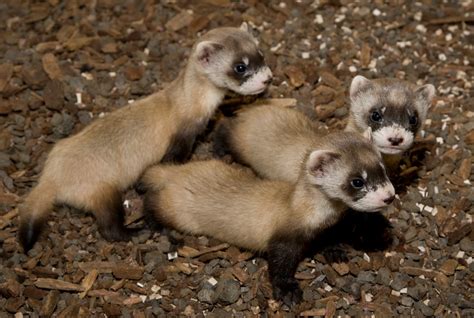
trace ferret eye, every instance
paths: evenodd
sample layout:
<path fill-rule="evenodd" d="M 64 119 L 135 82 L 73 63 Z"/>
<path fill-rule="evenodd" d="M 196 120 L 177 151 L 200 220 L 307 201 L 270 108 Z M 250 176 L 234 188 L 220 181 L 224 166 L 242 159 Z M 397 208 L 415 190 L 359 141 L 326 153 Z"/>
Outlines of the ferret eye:
<path fill-rule="evenodd" d="M 377 111 L 373 111 L 371 115 L 371 119 L 373 122 L 377 122 L 378 123 L 382 121 L 382 115 Z"/>
<path fill-rule="evenodd" d="M 418 120 L 417 116 L 413 115 L 409 117 L 409 124 L 413 126 L 415 126 L 417 124 Z"/>
<path fill-rule="evenodd" d="M 360 178 L 355 178 L 357 179 L 353 179 L 351 182 L 352 187 L 354 187 L 356 189 L 361 189 L 364 185 L 364 180 Z"/>
<path fill-rule="evenodd" d="M 247 70 L 247 66 L 245 64 L 241 63 L 234 65 L 234 71 L 238 74 L 242 74 L 246 72 Z"/>

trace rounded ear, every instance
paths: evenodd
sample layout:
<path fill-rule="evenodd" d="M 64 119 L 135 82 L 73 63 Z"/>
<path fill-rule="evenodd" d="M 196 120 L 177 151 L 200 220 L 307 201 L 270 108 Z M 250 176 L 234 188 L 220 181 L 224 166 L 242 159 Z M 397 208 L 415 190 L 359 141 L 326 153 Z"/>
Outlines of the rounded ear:
<path fill-rule="evenodd" d="M 240 25 L 240 30 L 244 31 L 245 32 L 249 32 L 249 28 L 247 22 L 242 22 L 241 27 Z"/>
<path fill-rule="evenodd" d="M 373 128 L 369 127 L 363 132 L 363 137 L 369 141 L 371 143 L 373 142 L 372 129 Z"/>
<path fill-rule="evenodd" d="M 352 80 L 350 88 L 350 97 L 352 98 L 362 89 L 370 85 L 371 85 L 371 81 L 364 77 L 365 76 L 358 75 Z"/>
<path fill-rule="evenodd" d="M 314 183 L 319 185 L 323 183 L 323 178 L 327 175 L 330 165 L 340 158 L 340 154 L 335 153 L 327 150 L 315 150 L 310 154 L 306 163 L 306 167 L 309 174 L 312 178 Z"/>
<path fill-rule="evenodd" d="M 428 107 L 431 106 L 432 99 L 433 99 L 436 93 L 436 91 L 435 87 L 431 84 L 426 84 L 416 89 L 415 93 L 416 93 L 418 99 L 426 103 Z"/>
<path fill-rule="evenodd" d="M 202 66 L 207 67 L 210 63 L 211 65 L 212 61 L 219 52 L 224 49 L 224 46 L 218 43 L 210 41 L 203 41 L 198 43 L 195 50 L 197 59 L 201 64 Z"/>

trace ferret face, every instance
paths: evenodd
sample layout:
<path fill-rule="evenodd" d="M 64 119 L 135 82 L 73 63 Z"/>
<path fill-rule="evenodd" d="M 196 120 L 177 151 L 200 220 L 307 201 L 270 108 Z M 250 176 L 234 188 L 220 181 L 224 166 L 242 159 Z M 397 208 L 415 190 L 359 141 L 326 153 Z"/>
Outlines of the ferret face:
<path fill-rule="evenodd" d="M 255 40 L 251 34 L 244 29 L 240 28 L 221 28 L 209 32 L 204 36 L 205 40 L 198 43 L 195 49 L 195 54 L 202 71 L 215 86 L 222 88 L 227 89 L 242 95 L 254 95 L 263 92 L 268 86 L 272 79 L 272 73 L 269 67 L 265 63 L 263 54 L 258 48 Z"/>
<path fill-rule="evenodd" d="M 341 140 L 334 140 L 335 149 L 329 151 L 330 154 L 322 157 L 317 154 L 321 151 L 314 151 L 310 156 L 307 162 L 309 175 L 311 175 L 310 182 L 316 185 L 328 196 L 333 199 L 341 201 L 354 210 L 370 212 L 378 211 L 389 205 L 395 199 L 395 191 L 393 186 L 388 178 L 379 152 L 372 144 L 360 137 L 355 138 L 346 133 Z"/>
<path fill-rule="evenodd" d="M 393 79 L 377 80 L 371 81 L 361 76 L 356 76 L 352 82 L 350 91 L 351 99 L 351 114 L 357 127 L 361 130 L 366 130 L 369 126 L 372 130 L 372 134 L 373 142 L 382 153 L 389 154 L 398 154 L 404 152 L 412 146 L 415 136 L 417 132 L 426 118 L 427 110 L 435 93 L 434 86 L 429 84 L 419 87 L 415 86 L 403 81 Z"/>

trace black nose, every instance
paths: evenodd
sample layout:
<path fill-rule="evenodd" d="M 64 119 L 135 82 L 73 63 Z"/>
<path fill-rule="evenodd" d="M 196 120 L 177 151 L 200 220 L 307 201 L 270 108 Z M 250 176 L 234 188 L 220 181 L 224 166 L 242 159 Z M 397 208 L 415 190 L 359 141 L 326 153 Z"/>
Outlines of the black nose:
<path fill-rule="evenodd" d="M 269 77 L 266 81 L 262 82 L 266 85 L 268 85 L 272 82 L 273 78 L 271 77 Z"/>
<path fill-rule="evenodd" d="M 385 202 L 383 203 L 389 204 L 393 202 L 395 198 L 395 195 L 393 195 L 383 200 Z"/>
<path fill-rule="evenodd" d="M 388 139 L 394 147 L 395 146 L 396 146 L 403 142 L 404 139 L 400 137 L 401 138 L 395 138 L 389 137 Z"/>

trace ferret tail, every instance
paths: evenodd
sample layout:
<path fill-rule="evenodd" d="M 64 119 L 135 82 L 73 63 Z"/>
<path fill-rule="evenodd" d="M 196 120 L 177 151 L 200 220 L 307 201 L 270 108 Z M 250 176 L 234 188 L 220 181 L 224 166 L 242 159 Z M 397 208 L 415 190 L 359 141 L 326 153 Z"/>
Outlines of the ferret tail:
<path fill-rule="evenodd" d="M 52 211 L 56 198 L 56 192 L 57 190 L 55 185 L 47 182 L 42 182 L 40 181 L 36 187 L 32 190 L 20 207 L 19 210 L 20 221 L 18 238 L 25 252 L 25 253 L 33 247 L 37 240 L 40 234 L 48 216 Z"/>

